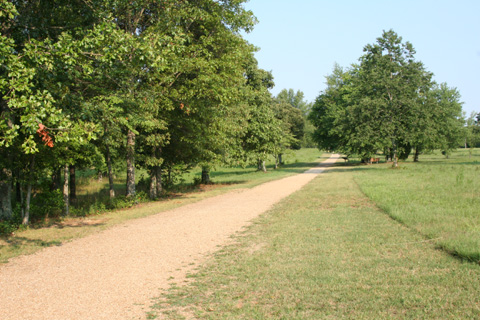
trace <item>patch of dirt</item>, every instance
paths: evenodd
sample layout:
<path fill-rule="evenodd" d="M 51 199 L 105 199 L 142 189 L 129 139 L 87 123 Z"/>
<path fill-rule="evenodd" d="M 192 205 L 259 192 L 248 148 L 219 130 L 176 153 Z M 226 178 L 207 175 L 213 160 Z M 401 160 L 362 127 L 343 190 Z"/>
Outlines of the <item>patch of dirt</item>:
<path fill-rule="evenodd" d="M 255 218 L 266 211 L 283 198 L 300 189 L 322 171 L 318 167 L 304 173 L 263 184 L 251 189 L 237 190 L 145 218 L 133 220 L 60 246 L 49 247 L 32 255 L 14 258 L 8 263 L 0 266 L 0 318 L 12 320 L 59 319 L 146 319 L 152 298 L 160 295 L 161 291 L 169 288 L 172 279 L 181 282 L 186 281 L 186 275 L 204 262 L 207 256 L 233 241 L 231 235 L 241 231 Z M 99 220 L 84 219 L 63 222 L 65 227 L 73 227 L 79 223 L 88 224 L 103 223 Z M 337 154 L 319 166 L 325 168 L 332 164 L 339 158 Z"/>

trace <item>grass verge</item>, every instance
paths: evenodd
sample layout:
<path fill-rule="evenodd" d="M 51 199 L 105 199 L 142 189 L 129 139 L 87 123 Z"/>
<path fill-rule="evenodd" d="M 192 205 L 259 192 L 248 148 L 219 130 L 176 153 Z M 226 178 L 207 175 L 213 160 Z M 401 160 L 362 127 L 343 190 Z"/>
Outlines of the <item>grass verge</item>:
<path fill-rule="evenodd" d="M 0 263 L 5 263 L 11 258 L 21 255 L 30 254 L 49 246 L 61 245 L 62 243 L 94 233 L 124 222 L 128 220 L 148 216 L 194 202 L 239 188 L 250 188 L 259 184 L 305 171 L 320 161 L 327 159 L 329 155 L 320 153 L 317 149 L 302 149 L 293 153 L 286 158 L 288 162 L 277 170 L 270 170 L 267 174 L 259 172 L 252 168 L 220 168 L 212 173 L 212 179 L 216 184 L 209 186 L 201 186 L 195 189 L 191 188 L 182 188 L 187 192 L 175 192 L 158 201 L 140 204 L 131 208 L 107 212 L 82 218 L 67 218 L 59 220 L 53 220 L 37 226 L 32 226 L 24 230 L 20 230 L 7 237 L 0 237 Z M 84 181 L 89 194 L 95 193 L 88 181 Z M 80 185 L 78 194 L 82 195 L 84 191 Z M 199 174 L 195 171 L 192 175 Z"/>
<path fill-rule="evenodd" d="M 149 314 L 149 318 L 183 319 L 187 318 L 204 319 L 403 319 L 471 319 L 480 317 L 480 266 L 457 259 L 441 250 L 436 249 L 435 243 L 393 220 L 365 196 L 354 181 L 355 171 L 338 166 L 321 175 L 301 190 L 281 202 L 260 218 L 243 234 L 237 237 L 235 244 L 226 247 L 212 257 L 211 261 L 191 275 L 191 285 L 172 288 L 161 298 Z"/>

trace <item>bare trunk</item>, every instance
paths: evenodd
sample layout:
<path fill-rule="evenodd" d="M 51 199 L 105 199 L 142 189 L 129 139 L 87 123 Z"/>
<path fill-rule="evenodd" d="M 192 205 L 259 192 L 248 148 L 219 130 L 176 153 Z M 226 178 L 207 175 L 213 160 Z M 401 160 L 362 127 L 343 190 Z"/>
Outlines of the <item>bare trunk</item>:
<path fill-rule="evenodd" d="M 21 170 L 17 169 L 16 174 L 17 182 L 16 180 L 15 187 L 15 199 L 16 203 L 20 203 L 21 204 L 23 203 L 22 186 L 19 180 L 21 180 Z"/>
<path fill-rule="evenodd" d="M 150 199 L 155 200 L 153 199 L 157 199 L 158 195 L 157 194 L 157 187 L 156 189 L 157 182 L 157 178 L 156 173 L 154 168 L 153 167 L 150 171 L 150 180 L 149 195 Z"/>
<path fill-rule="evenodd" d="M 260 160 L 259 158 L 258 163 L 258 168 L 259 172 L 260 170 L 264 172 L 265 173 L 267 172 L 266 165 L 265 166 L 265 162 L 264 160 Z"/>
<path fill-rule="evenodd" d="M 26 198 L 25 209 L 23 216 L 22 223 L 24 225 L 29 225 L 30 204 L 32 189 L 32 183 L 30 182 L 28 182 Z"/>
<path fill-rule="evenodd" d="M 76 169 L 75 165 L 71 165 L 70 168 L 70 185 L 69 183 L 70 200 L 75 200 L 76 198 Z"/>
<path fill-rule="evenodd" d="M 156 166 L 155 168 L 156 180 L 156 187 L 157 191 L 156 192 L 158 198 L 162 193 L 163 189 L 162 184 L 162 171 L 160 166 Z"/>
<path fill-rule="evenodd" d="M 202 173 L 201 180 L 201 184 L 209 184 L 211 183 L 210 176 L 210 167 L 208 166 L 202 166 Z"/>
<path fill-rule="evenodd" d="M 70 215 L 69 214 L 69 168 L 68 164 L 65 164 L 64 171 L 64 180 L 63 191 L 64 209 L 64 213 L 63 211 L 64 216 Z"/>
<path fill-rule="evenodd" d="M 29 225 L 30 206 L 32 187 L 33 178 L 34 174 L 35 158 L 33 155 L 32 158 L 30 165 L 29 172 L 29 177 L 28 181 L 26 198 L 25 205 L 25 210 L 22 214 L 22 224 L 25 225 Z"/>
<path fill-rule="evenodd" d="M 61 181 L 61 168 L 58 168 L 53 172 L 51 177 L 52 181 L 51 186 L 51 191 L 58 190 L 60 189 Z"/>
<path fill-rule="evenodd" d="M 416 149 L 415 147 L 414 162 L 419 162 L 420 149 L 417 147 Z"/>
<path fill-rule="evenodd" d="M 106 146 L 106 156 L 108 172 L 109 182 L 109 191 L 110 199 L 112 199 L 115 197 L 114 184 L 114 180 L 112 167 L 110 151 L 108 146 Z"/>
<path fill-rule="evenodd" d="M 397 145 L 395 140 L 392 140 L 393 154 L 393 167 L 396 168 L 398 167 L 398 162 L 397 149 Z"/>
<path fill-rule="evenodd" d="M 3 168 L 0 174 L 0 219 L 10 219 L 13 213 L 12 208 L 11 198 L 12 194 L 12 174 L 11 170 L 7 168 Z"/>
<path fill-rule="evenodd" d="M 129 130 L 127 136 L 127 170 L 126 193 L 127 197 L 135 196 L 136 191 L 135 188 L 135 133 Z"/>
<path fill-rule="evenodd" d="M 283 165 L 283 154 L 279 154 L 278 157 L 279 165 Z"/>
<path fill-rule="evenodd" d="M 10 219 L 13 213 L 11 200 L 12 194 L 12 185 L 13 179 L 12 170 L 7 167 L 12 163 L 11 155 L 7 150 L 6 154 L 1 154 L 3 161 L 0 162 L 0 168 L 3 167 L 0 172 L 0 219 Z M 2 119 L 6 120 L 8 128 L 12 129 L 14 124 L 14 120 L 7 105 L 7 101 L 3 99 L 3 93 L 0 98 L 0 115 Z"/>

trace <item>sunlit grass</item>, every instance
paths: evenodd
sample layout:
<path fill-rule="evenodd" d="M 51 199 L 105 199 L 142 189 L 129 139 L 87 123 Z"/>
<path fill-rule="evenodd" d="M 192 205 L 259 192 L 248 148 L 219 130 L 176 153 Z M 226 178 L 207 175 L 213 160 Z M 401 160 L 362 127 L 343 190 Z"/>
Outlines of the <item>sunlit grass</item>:
<path fill-rule="evenodd" d="M 374 201 L 381 208 L 395 219 L 415 230 L 449 252 L 459 257 L 480 263 L 480 151 L 475 149 L 471 156 L 467 150 L 460 150 L 452 154 L 448 159 L 439 153 L 424 155 L 419 163 L 406 162 L 401 164 L 401 168 L 395 171 L 384 166 L 376 166 L 360 167 L 357 171 L 355 179 L 364 193 Z"/>
<path fill-rule="evenodd" d="M 191 276 L 192 284 L 174 288 L 158 300 L 156 307 L 149 313 L 151 320 L 158 316 L 164 319 L 390 319 L 472 319 L 480 317 L 480 266 L 472 263 L 464 263 L 437 249 L 433 243 L 389 217 L 361 192 L 352 177 L 359 173 L 340 164 L 314 180 L 300 191 L 285 199 L 257 221 L 248 231 L 236 238 L 236 243 L 223 249 Z"/>

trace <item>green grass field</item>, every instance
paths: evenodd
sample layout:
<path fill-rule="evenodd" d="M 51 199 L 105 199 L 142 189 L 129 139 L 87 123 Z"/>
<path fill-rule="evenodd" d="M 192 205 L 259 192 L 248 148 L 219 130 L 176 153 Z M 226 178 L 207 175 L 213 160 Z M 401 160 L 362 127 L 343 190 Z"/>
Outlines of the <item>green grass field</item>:
<path fill-rule="evenodd" d="M 480 263 L 480 153 L 477 149 L 471 156 L 464 150 L 459 150 L 451 155 L 447 161 L 441 154 L 424 155 L 419 163 L 403 163 L 400 170 L 385 170 L 384 166 L 369 166 L 367 170 L 358 170 L 355 176 L 355 180 L 359 185 L 362 191 L 390 216 L 414 230 L 445 250 L 461 258 Z"/>
<path fill-rule="evenodd" d="M 149 318 L 186 319 L 338 319 L 480 319 L 480 266 L 474 252 L 480 218 L 478 187 L 473 180 L 478 179 L 478 152 L 470 158 L 461 152 L 453 154 L 448 160 L 437 154 L 423 156 L 420 163 L 401 163 L 402 169 L 393 170 L 390 164 L 363 166 L 348 166 L 341 164 L 318 177 L 303 189 L 282 201 L 272 210 L 260 218 L 243 234 L 236 237 L 236 243 L 223 249 L 212 257 L 207 265 L 201 267 L 191 276 L 191 284 L 174 286 L 163 296 L 149 314 Z M 469 248 L 467 253 L 461 253 L 460 247 Z M 450 248 L 448 242 L 459 246 Z"/>

